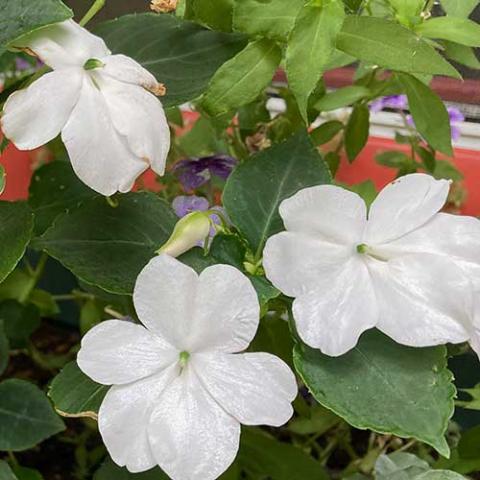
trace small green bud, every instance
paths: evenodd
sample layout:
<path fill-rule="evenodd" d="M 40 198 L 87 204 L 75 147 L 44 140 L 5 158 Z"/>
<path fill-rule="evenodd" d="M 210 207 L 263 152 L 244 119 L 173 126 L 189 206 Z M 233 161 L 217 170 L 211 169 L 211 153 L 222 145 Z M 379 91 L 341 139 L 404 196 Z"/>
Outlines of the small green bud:
<path fill-rule="evenodd" d="M 158 254 L 165 253 L 173 257 L 177 257 L 194 247 L 200 242 L 206 239 L 210 233 L 211 221 L 207 212 L 192 212 L 179 220 L 176 225 L 171 236 L 168 240 L 157 252 Z"/>
<path fill-rule="evenodd" d="M 106 65 L 104 63 L 99 60 L 94 58 L 90 58 L 85 62 L 84 67 L 83 65 L 84 70 L 93 70 L 98 68 L 102 68 Z"/>
<path fill-rule="evenodd" d="M 187 364 L 190 357 L 190 353 L 187 351 L 181 351 L 179 355 L 179 359 L 180 367 L 183 369 L 186 365 Z"/>
<path fill-rule="evenodd" d="M 368 252 L 368 246 L 365 244 L 358 244 L 356 248 L 357 252 L 361 254 L 364 254 Z"/>

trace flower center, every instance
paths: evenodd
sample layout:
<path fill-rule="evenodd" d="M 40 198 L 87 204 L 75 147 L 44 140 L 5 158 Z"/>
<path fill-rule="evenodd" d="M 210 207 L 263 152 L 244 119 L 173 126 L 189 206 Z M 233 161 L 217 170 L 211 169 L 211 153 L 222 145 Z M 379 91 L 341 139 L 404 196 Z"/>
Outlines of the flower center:
<path fill-rule="evenodd" d="M 85 63 L 83 67 L 86 71 L 104 67 L 105 65 L 104 63 L 99 60 L 94 58 L 89 58 Z"/>
<path fill-rule="evenodd" d="M 187 351 L 181 351 L 179 355 L 179 359 L 180 367 L 183 369 L 186 365 L 187 364 L 190 357 L 190 353 Z"/>
<path fill-rule="evenodd" d="M 368 253 L 368 246 L 365 244 L 358 244 L 356 248 L 357 252 L 361 254 L 365 254 Z"/>
<path fill-rule="evenodd" d="M 373 248 L 366 244 L 359 244 L 356 247 L 356 251 L 360 254 L 362 255 L 366 255 L 377 260 L 384 262 L 388 261 L 388 258 L 385 257 L 376 253 Z"/>

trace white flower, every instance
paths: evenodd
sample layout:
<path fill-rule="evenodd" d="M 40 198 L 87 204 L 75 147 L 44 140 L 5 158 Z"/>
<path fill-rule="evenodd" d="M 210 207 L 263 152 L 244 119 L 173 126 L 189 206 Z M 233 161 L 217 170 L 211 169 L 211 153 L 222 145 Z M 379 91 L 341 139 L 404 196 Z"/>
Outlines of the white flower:
<path fill-rule="evenodd" d="M 412 174 L 395 181 L 382 190 L 371 206 L 367 217 L 366 205 L 358 195 L 336 186 L 325 185 L 304 189 L 281 203 L 280 212 L 287 231 L 273 236 L 267 242 L 264 253 L 264 265 L 267 276 L 283 293 L 294 298 L 293 313 L 299 335 L 309 345 L 333 356 L 341 355 L 355 346 L 362 332 L 375 326 L 401 344 L 418 347 L 448 343 L 459 343 L 470 338 L 472 326 L 472 284 L 480 286 L 480 223 L 476 218 L 438 213 L 447 199 L 449 182 L 421 174 Z"/>
<path fill-rule="evenodd" d="M 155 92 L 159 90 L 160 85 L 152 75 L 132 59 L 123 55 L 111 55 L 103 40 L 70 20 L 39 29 L 15 43 L 15 47 L 24 49 L 34 54 L 53 69 L 25 89 L 12 94 L 5 104 L 1 124 L 3 132 L 19 149 L 28 150 L 41 146 L 54 138 L 61 132 L 63 141 L 68 151 L 73 168 L 82 181 L 101 194 L 110 195 L 118 191 L 125 192 L 131 189 L 136 178 L 150 166 L 161 176 L 164 172 L 166 159 L 170 144 L 170 132 L 161 103 L 149 90 Z"/>
<path fill-rule="evenodd" d="M 223 264 L 209 267 L 199 276 L 190 268 L 168 255 L 162 255 L 153 259 L 139 275 L 134 292 L 136 312 L 145 326 L 116 320 L 105 321 L 88 332 L 83 339 L 78 361 L 80 368 L 96 382 L 113 386 L 108 392 L 99 410 L 99 430 L 113 461 L 133 472 L 146 471 L 157 464 L 174 480 L 213 480 L 226 470 L 235 458 L 239 446 L 240 423 L 248 425 L 264 424 L 278 426 L 288 421 L 292 414 L 291 402 L 297 394 L 295 378 L 288 366 L 275 356 L 265 353 L 237 353 L 247 348 L 257 329 L 259 321 L 259 306 L 256 294 L 249 280 L 237 269 Z"/>

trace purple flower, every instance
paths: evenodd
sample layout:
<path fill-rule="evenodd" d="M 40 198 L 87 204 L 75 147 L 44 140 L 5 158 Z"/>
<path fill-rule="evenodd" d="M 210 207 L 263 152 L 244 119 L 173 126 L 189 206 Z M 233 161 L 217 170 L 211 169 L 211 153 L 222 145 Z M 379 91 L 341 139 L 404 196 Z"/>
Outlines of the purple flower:
<path fill-rule="evenodd" d="M 174 170 L 178 175 L 180 182 L 186 190 L 193 190 L 203 185 L 209 181 L 213 175 L 223 179 L 227 179 L 237 162 L 234 158 L 229 156 L 220 154 L 211 156 L 181 160 L 175 165 Z"/>
<path fill-rule="evenodd" d="M 194 211 L 207 211 L 209 208 L 209 203 L 207 199 L 193 195 L 191 196 L 178 196 L 174 199 L 172 203 L 172 207 L 176 215 L 181 218 Z"/>
<path fill-rule="evenodd" d="M 400 110 L 404 110 L 408 107 L 408 103 L 406 95 L 389 95 L 391 96 L 386 96 L 378 99 L 374 101 L 370 104 L 370 111 L 376 113 L 381 111 L 385 108 L 388 108 Z"/>

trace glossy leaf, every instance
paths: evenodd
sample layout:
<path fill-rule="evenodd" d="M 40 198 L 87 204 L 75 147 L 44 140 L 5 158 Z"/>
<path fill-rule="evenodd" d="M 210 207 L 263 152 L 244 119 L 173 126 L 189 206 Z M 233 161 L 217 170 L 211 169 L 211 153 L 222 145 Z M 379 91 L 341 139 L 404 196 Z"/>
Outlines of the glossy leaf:
<path fill-rule="evenodd" d="M 156 76 L 159 81 L 165 84 L 167 91 L 166 96 L 162 98 L 162 103 L 166 106 L 178 105 L 196 98 L 204 92 L 210 80 L 219 67 L 245 47 L 246 41 L 242 35 L 216 32 L 203 28 L 198 25 L 171 15 L 144 14 L 128 15 L 101 24 L 95 28 L 95 32 L 104 38 L 112 53 L 122 53 L 135 59 Z"/>
<path fill-rule="evenodd" d="M 305 3 L 305 0 L 272 0 L 268 1 L 256 0 L 235 0 L 233 23 L 234 28 L 238 31 L 246 33 L 252 36 L 259 36 L 282 41 L 286 41 L 289 33 L 293 28 L 298 13 Z"/>
<path fill-rule="evenodd" d="M 345 148 L 349 162 L 353 162 L 366 145 L 369 136 L 370 118 L 370 112 L 368 108 L 365 104 L 360 104 L 355 106 L 350 116 L 345 129 Z"/>
<path fill-rule="evenodd" d="M 98 384 L 85 375 L 79 368 L 75 360 L 65 366 L 61 371 L 53 380 L 49 388 L 48 395 L 54 404 L 55 408 L 60 415 L 68 417 L 88 417 L 96 419 L 99 408 L 109 388 L 108 386 Z"/>
<path fill-rule="evenodd" d="M 152 193 L 140 192 L 118 196 L 118 206 L 111 207 L 103 197 L 90 200 L 74 211 L 64 214 L 39 238 L 35 242 L 35 246 L 46 251 L 85 282 L 99 287 L 112 293 L 131 294 L 136 278 L 141 270 L 155 254 L 155 252 L 169 237 L 177 220 L 176 216 L 167 203 Z"/>
<path fill-rule="evenodd" d="M 281 51 L 274 41 L 263 39 L 251 43 L 236 56 L 222 65 L 213 78 L 202 100 L 202 106 L 211 116 L 217 116 L 249 103 L 256 99 L 270 83 L 281 60 Z"/>
<path fill-rule="evenodd" d="M 291 196 L 301 189 L 306 187 L 330 182 L 331 178 L 328 168 L 321 156 L 310 140 L 306 132 L 302 130 L 285 141 L 259 153 L 238 166 L 230 176 L 226 185 L 223 196 L 223 203 L 232 222 L 248 240 L 256 255 L 257 261 L 261 256 L 264 244 L 267 238 L 283 229 L 283 224 L 278 212 L 281 201 Z"/>
<path fill-rule="evenodd" d="M 33 228 L 33 216 L 27 204 L 23 202 L 0 202 L 0 282 L 2 282 L 13 270 L 23 255 L 30 240 Z"/>
<path fill-rule="evenodd" d="M 446 16 L 433 18 L 418 25 L 415 29 L 417 33 L 428 38 L 448 40 L 460 44 L 472 47 L 480 47 L 480 25 L 471 20 Z"/>
<path fill-rule="evenodd" d="M 436 52 L 434 48 L 401 25 L 385 19 L 365 16 L 348 16 L 345 21 L 337 40 L 337 48 L 367 63 L 385 68 L 412 73 L 434 74 L 450 76 L 460 78 L 458 72 Z"/>
<path fill-rule="evenodd" d="M 363 86 L 354 85 L 342 88 L 326 94 L 315 103 L 315 108 L 320 111 L 330 111 L 345 107 L 350 105 L 369 96 L 371 93 L 369 89 Z"/>
<path fill-rule="evenodd" d="M 449 115 L 444 104 L 438 95 L 422 82 L 413 76 L 402 74 L 398 74 L 398 78 L 404 87 L 407 95 L 410 109 L 417 130 L 433 148 L 447 155 L 453 155 L 451 140 L 451 131 Z"/>
<path fill-rule="evenodd" d="M 35 215 L 35 226 L 34 231 L 36 235 L 41 235 L 52 224 L 59 214 L 75 208 L 84 201 L 97 196 L 97 194 L 78 179 L 69 162 L 61 161 L 54 161 L 43 166 L 36 171 L 32 177 L 29 192 L 29 203 Z"/>
<path fill-rule="evenodd" d="M 355 348 L 346 354 L 337 358 L 329 357 L 305 345 L 297 345 L 294 354 L 294 360 L 297 371 L 318 402 L 330 409 L 356 428 L 369 429 L 381 433 L 392 434 L 405 438 L 413 437 L 432 446 L 443 456 L 449 456 L 449 448 L 444 436 L 450 419 L 454 410 L 453 400 L 456 392 L 452 380 L 452 373 L 447 369 L 446 352 L 445 347 L 422 348 L 412 348 L 399 345 L 375 329 L 364 334 Z"/>
<path fill-rule="evenodd" d="M 12 41 L 23 35 L 43 26 L 66 20 L 73 16 L 73 12 L 63 3 L 59 0 L 35 0 L 35 8 L 32 8 L 32 0 L 0 0 L 0 56 Z"/>
<path fill-rule="evenodd" d="M 29 449 L 49 437 L 65 429 L 65 427 L 61 419 L 56 415 L 44 393 L 36 386 L 23 380 L 9 379 L 0 383 L 0 450 L 19 451 Z"/>
<path fill-rule="evenodd" d="M 327 67 L 335 50 L 336 38 L 342 26 L 345 15 L 343 5 L 340 0 L 334 0 L 321 3 L 310 2 L 301 9 L 289 38 L 286 53 L 286 69 L 289 85 L 296 98 L 300 112 L 305 122 L 308 123 L 307 111 L 309 98 Z"/>

